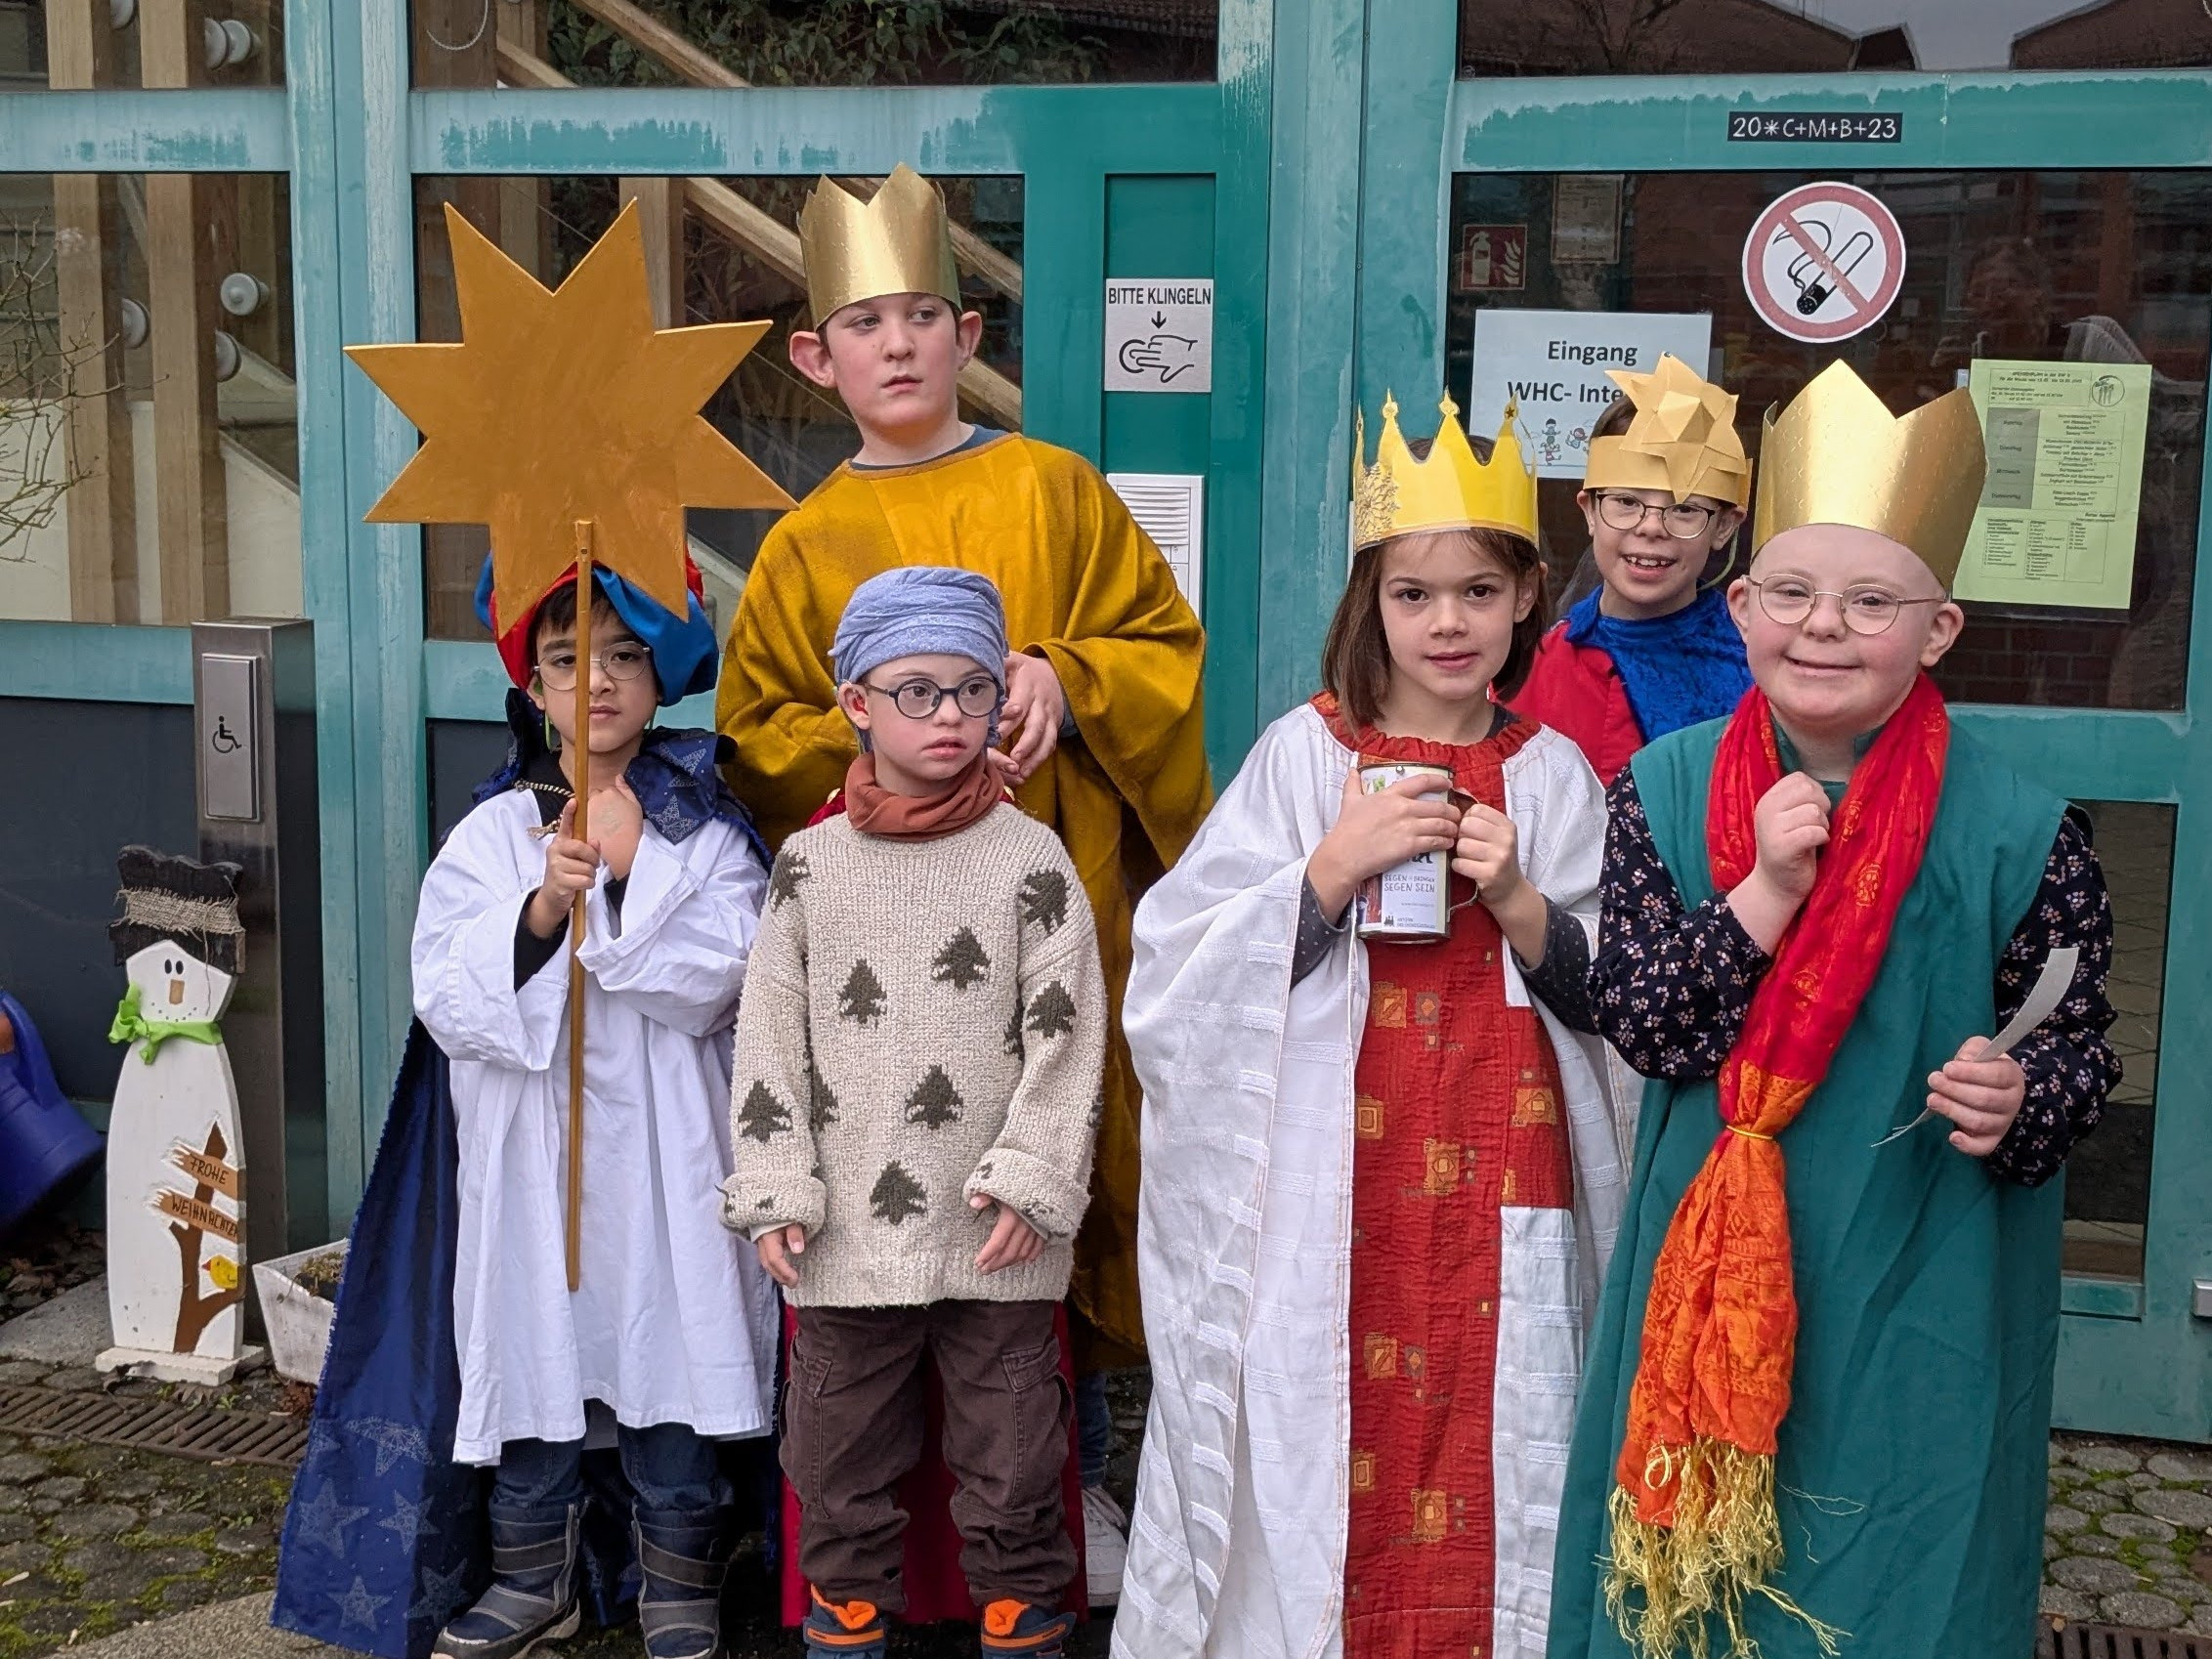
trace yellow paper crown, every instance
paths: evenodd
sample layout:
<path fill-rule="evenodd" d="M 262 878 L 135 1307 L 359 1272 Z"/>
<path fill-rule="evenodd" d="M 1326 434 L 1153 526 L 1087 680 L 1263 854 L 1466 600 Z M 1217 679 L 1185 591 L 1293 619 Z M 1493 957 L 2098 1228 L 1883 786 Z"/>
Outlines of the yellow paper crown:
<path fill-rule="evenodd" d="M 1986 463 L 1980 422 L 1968 390 L 1955 389 L 1902 417 L 1895 417 L 1846 362 L 1839 361 L 1820 373 L 1776 416 L 1769 409 L 1765 424 L 1761 486 L 1754 523 L 1754 552 L 1785 531 L 1811 524 L 1837 524 L 1869 530 L 1896 541 L 1915 553 L 1947 589 L 1951 586 L 1983 489 Z"/>
<path fill-rule="evenodd" d="M 1743 507 L 1750 498 L 1751 465 L 1734 425 L 1737 397 L 1705 380 L 1675 356 L 1665 353 L 1649 375 L 1614 369 L 1607 373 L 1634 404 L 1637 412 L 1626 434 L 1592 440 L 1585 479 L 1586 488 L 1667 490 L 1680 502 L 1696 493 Z"/>
<path fill-rule="evenodd" d="M 799 230 L 812 319 L 818 327 L 843 306 L 886 294 L 924 293 L 940 295 L 958 307 L 960 290 L 944 201 L 933 185 L 902 162 L 866 204 L 831 178 L 823 177 L 801 210 Z"/>
<path fill-rule="evenodd" d="M 1383 425 L 1372 466 L 1365 462 L 1364 416 L 1356 416 L 1353 467 L 1353 536 L 1355 553 L 1396 535 L 1425 531 L 1471 528 L 1496 530 L 1539 545 L 1536 477 L 1522 456 L 1515 430 L 1516 406 L 1509 402 L 1488 462 L 1478 459 L 1458 418 L 1458 406 L 1448 394 L 1440 402 L 1441 420 L 1426 459 L 1416 459 L 1397 423 L 1398 404 L 1387 393 L 1382 407 Z"/>

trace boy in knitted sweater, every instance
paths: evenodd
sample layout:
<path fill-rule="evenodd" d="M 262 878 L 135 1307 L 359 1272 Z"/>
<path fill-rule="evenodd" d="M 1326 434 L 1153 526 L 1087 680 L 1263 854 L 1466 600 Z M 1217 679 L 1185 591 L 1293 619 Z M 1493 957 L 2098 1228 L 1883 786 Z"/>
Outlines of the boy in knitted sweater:
<path fill-rule="evenodd" d="M 1087 1195 L 1108 1013 L 1091 911 L 1059 839 L 1009 802 L 986 757 L 1005 695 L 1003 612 L 995 586 L 970 571 L 910 566 L 857 587 L 830 648 L 841 702 L 863 744 L 834 810 L 782 847 L 741 1005 L 732 1097 L 735 1170 L 725 1185 L 725 1221 L 747 1234 L 796 1312 L 782 1460 L 801 1507 L 799 1565 L 812 1589 L 808 1659 L 884 1653 L 883 1614 L 905 1609 L 898 1483 L 922 1455 L 924 1353 L 944 1380 L 944 1457 L 958 1484 L 952 1514 L 962 1536 L 961 1568 L 983 1616 L 981 1651 L 1055 1657 L 1073 1619 L 1057 1611 L 1077 1564 L 1060 1499 L 1072 1409 L 1054 1326 Z"/>

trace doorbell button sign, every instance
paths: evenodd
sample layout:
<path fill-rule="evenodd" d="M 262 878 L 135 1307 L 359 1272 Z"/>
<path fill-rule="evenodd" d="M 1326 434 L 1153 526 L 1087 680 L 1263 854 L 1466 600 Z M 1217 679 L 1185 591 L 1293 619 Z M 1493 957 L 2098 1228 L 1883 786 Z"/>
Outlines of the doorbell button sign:
<path fill-rule="evenodd" d="M 1109 278 L 1105 285 L 1104 391 L 1205 394 L 1211 391 L 1213 331 L 1213 279 L 1191 277 L 1128 278 Z"/>

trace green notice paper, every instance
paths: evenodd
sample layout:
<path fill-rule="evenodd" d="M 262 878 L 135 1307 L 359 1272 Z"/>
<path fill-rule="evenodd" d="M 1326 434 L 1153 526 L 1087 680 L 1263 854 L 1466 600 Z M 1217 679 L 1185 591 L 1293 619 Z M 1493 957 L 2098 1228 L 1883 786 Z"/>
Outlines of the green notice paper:
<path fill-rule="evenodd" d="M 1976 360 L 1968 384 L 1983 424 L 1988 463 L 1987 482 L 1957 575 L 1955 592 L 1962 599 L 2020 605 L 2126 609 L 2131 597 L 2151 370 L 2148 364 Z"/>

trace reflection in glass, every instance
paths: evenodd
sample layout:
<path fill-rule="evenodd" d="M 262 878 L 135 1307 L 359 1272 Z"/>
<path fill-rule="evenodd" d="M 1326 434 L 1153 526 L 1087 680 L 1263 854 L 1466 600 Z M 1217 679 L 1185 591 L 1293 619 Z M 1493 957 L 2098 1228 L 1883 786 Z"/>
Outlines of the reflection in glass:
<path fill-rule="evenodd" d="M 302 614 L 297 447 L 287 185 L 282 177 L 199 175 L 0 175 L 0 618 L 178 624 L 236 616 L 294 617 Z"/>
<path fill-rule="evenodd" d="M 1210 80 L 1214 74 L 1217 0 L 412 0 L 414 79 L 417 86 L 800 86 L 1017 84 Z"/>
<path fill-rule="evenodd" d="M 1743 290 L 1740 249 L 1759 212 L 1805 174 L 1461 175 L 1454 180 L 1447 370 L 1456 396 L 1468 388 L 1475 317 L 1482 307 L 1709 314 L 1715 361 L 1698 365 L 1740 396 L 1739 430 L 1756 457 L 1762 414 L 1841 356 L 1899 411 L 1953 389 L 1978 358 L 2149 364 L 2151 393 L 2131 593 L 2124 611 L 1969 604 L 1970 627 L 1937 673 L 1947 695 L 1961 701 L 2060 706 L 2174 709 L 2183 706 L 2202 468 L 2205 382 L 2212 350 L 2212 247 L 2201 232 L 2212 212 L 2212 173 L 2051 171 L 1841 174 L 1880 196 L 1900 220 L 1907 267 L 1899 298 L 1876 326 L 1836 346 L 1805 346 L 1778 335 L 1754 314 Z M 1579 598 L 1587 533 L 1569 480 L 1545 480 L 1540 498 L 1555 590 Z M 1466 247 L 1476 234 L 1516 250 L 1510 267 L 1469 265 Z M 1709 580 L 1727 567 L 1717 555 Z"/>
<path fill-rule="evenodd" d="M 140 0 L 120 8 L 112 0 L 0 0 L 0 91 L 62 90 L 131 87 L 238 87 L 281 83 L 284 54 L 282 0 L 208 0 L 205 5 L 179 0 Z"/>
<path fill-rule="evenodd" d="M 2212 64 L 2212 16 L 2195 0 L 1461 0 L 1461 76 L 1595 74 L 1824 73 L 1853 70 L 1966 72 L 1978 70 L 2181 67 Z"/>
<path fill-rule="evenodd" d="M 2069 1272 L 2140 1279 L 2148 1202 L 2175 816 L 2172 806 L 2140 803 L 2083 802 L 2095 823 L 2095 843 L 2110 893 L 2115 921 L 2115 946 L 2107 995 L 2118 1016 L 2108 1036 L 2126 1073 L 2096 1131 L 2070 1156 L 2066 1172 L 2064 1264 Z"/>
<path fill-rule="evenodd" d="M 773 326 L 702 412 L 795 498 L 801 498 L 859 447 L 858 434 L 838 400 L 799 376 L 787 358 L 790 329 L 808 325 L 795 225 L 813 178 L 473 178 L 417 179 L 418 333 L 424 340 L 458 339 L 460 327 L 442 204 L 449 201 L 549 287 L 557 284 L 633 196 L 639 205 L 661 325 L 772 319 Z M 952 218 L 965 304 L 985 319 L 980 351 L 960 379 L 963 419 L 1010 431 L 1021 427 L 1022 182 L 1018 177 L 938 178 Z M 489 540 L 480 526 L 426 526 L 426 627 L 431 638 L 483 639 L 473 595 Z M 705 578 L 707 607 L 719 629 L 728 625 L 746 569 L 775 513 L 697 508 L 686 514 L 692 552 Z M 874 181 L 848 181 L 865 191 Z"/>

